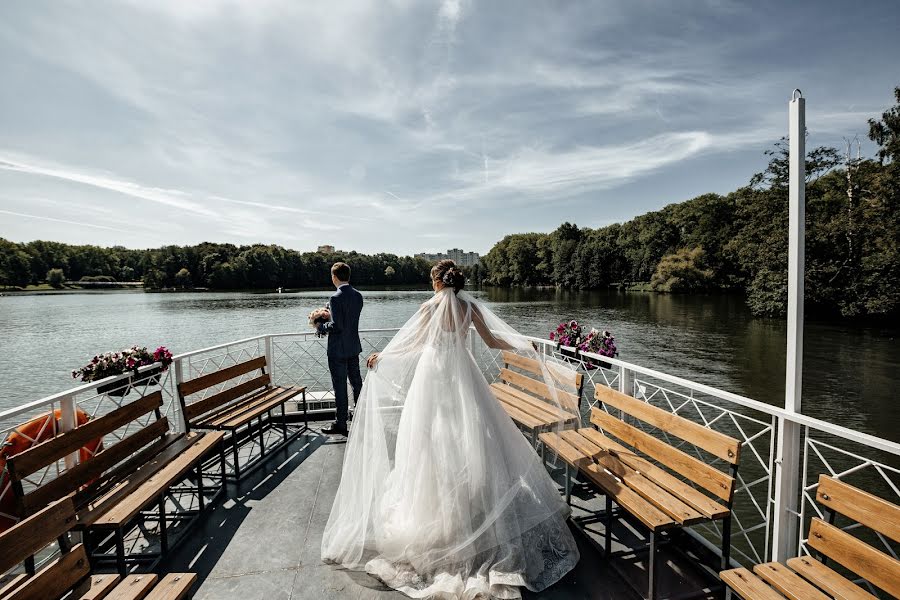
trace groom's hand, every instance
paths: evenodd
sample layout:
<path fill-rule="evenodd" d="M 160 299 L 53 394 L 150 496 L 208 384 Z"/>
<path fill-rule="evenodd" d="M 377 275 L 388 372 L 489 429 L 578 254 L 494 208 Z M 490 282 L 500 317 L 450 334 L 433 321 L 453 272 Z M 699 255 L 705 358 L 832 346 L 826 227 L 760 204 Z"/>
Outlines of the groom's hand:
<path fill-rule="evenodd" d="M 379 357 L 379 352 L 372 353 L 367 359 L 366 363 L 367 369 L 373 369 L 377 362 Z"/>

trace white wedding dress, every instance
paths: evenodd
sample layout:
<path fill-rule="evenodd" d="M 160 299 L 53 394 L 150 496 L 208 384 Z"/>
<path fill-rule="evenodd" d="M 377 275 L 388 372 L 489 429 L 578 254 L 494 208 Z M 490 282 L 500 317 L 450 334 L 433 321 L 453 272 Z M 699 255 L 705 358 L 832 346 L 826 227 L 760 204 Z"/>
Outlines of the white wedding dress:
<path fill-rule="evenodd" d="M 495 399 L 470 350 L 468 337 L 471 323 L 493 345 L 538 358 L 530 343 L 468 294 L 445 288 L 424 304 L 381 353 L 377 367 L 368 373 L 355 413 L 344 460 L 342 478 L 322 541 L 322 560 L 352 569 L 363 569 L 392 588 L 414 598 L 466 599 L 521 598 L 521 587 L 537 592 L 558 581 L 580 558 L 566 520 L 569 510 L 539 457 Z M 544 382 L 553 386 L 549 372 L 545 372 Z"/>

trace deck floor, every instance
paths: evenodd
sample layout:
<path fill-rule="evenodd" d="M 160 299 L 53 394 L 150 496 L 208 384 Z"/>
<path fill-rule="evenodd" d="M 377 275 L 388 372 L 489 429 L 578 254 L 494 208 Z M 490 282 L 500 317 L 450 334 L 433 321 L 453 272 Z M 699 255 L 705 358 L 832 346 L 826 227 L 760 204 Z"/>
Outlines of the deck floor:
<path fill-rule="evenodd" d="M 364 573 L 347 571 L 323 564 L 320 559 L 320 541 L 339 482 L 345 443 L 342 438 L 329 438 L 314 431 L 299 438 L 286 448 L 269 456 L 265 465 L 248 476 L 239 485 L 229 484 L 228 498 L 208 510 L 184 542 L 167 559 L 161 567 L 163 571 L 191 571 L 199 574 L 196 600 L 235 598 L 245 600 L 320 600 L 335 599 L 366 600 L 393 600 L 407 597 L 387 588 Z M 578 567 L 557 584 L 538 594 L 525 592 L 525 597 L 550 600 L 631 598 L 636 596 L 583 536 L 577 533 L 582 557 Z M 661 569 L 660 589 L 672 593 L 696 585 L 696 580 L 666 556 L 668 566 Z M 643 563 L 637 559 L 625 566 L 642 582 L 646 576 Z M 633 542 L 634 530 L 620 523 L 613 537 Z M 578 501 L 583 506 L 592 502 L 588 498 Z"/>

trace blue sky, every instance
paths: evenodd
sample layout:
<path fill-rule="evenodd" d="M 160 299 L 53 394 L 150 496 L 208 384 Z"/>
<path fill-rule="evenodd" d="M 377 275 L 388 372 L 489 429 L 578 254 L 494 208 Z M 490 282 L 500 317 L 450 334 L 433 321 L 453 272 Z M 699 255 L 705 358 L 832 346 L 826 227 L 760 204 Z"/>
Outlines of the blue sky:
<path fill-rule="evenodd" d="M 347 249 L 409 253 L 458 247 L 483 252 L 506 233 L 552 230 L 565 219 L 587 227 L 601 226 L 704 193 L 732 191 L 765 165 L 763 151 L 787 131 L 787 102 L 794 86 L 804 90 L 811 144 L 841 145 L 843 137 L 865 136 L 867 119 L 890 106 L 893 86 L 900 85 L 900 2 L 574 2 L 335 0 L 326 2 L 190 0 L 50 2 L 5 3 L 0 25 L 0 237 L 143 247 L 201 242 L 274 243 L 302 250 L 328 242 Z"/>

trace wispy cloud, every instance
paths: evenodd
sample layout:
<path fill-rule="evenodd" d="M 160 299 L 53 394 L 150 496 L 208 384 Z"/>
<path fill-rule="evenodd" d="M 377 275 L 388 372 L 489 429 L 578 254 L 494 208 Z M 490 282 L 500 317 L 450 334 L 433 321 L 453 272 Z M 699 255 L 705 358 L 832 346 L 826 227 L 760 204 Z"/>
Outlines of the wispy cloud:
<path fill-rule="evenodd" d="M 126 229 L 112 227 L 81 221 L 62 219 L 52 217 L 22 213 L 0 209 L 0 214 L 8 215 L 22 218 L 73 225 L 80 227 L 85 227 L 89 228 L 120 232 L 127 232 Z"/>
<path fill-rule="evenodd" d="M 7 155 L 0 154 L 0 170 L 5 170 L 53 178 L 115 192 L 136 198 L 160 204 L 175 209 L 209 217 L 216 216 L 214 209 L 189 199 L 187 193 L 178 190 L 149 187 L 136 183 L 106 176 L 71 170 L 65 167 L 50 167 L 22 161 L 11 158 Z"/>

